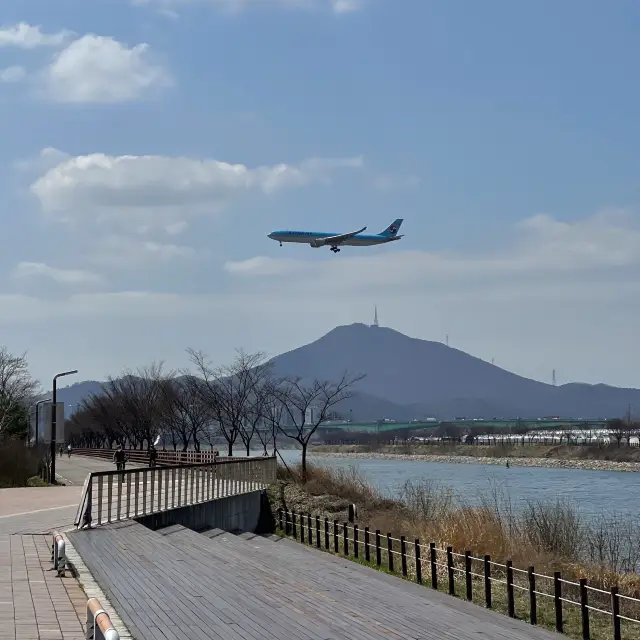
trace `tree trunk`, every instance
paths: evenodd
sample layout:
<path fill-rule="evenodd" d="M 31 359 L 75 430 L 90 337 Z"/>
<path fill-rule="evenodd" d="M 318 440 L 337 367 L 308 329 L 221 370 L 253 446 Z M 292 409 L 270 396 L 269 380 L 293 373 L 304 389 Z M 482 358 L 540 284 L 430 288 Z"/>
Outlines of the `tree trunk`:
<path fill-rule="evenodd" d="M 308 442 L 302 442 L 302 460 L 301 464 L 302 476 L 302 482 L 306 484 L 307 478 L 307 448 Z"/>
<path fill-rule="evenodd" d="M 250 440 L 248 440 L 246 444 L 246 454 L 248 458 L 250 455 Z"/>

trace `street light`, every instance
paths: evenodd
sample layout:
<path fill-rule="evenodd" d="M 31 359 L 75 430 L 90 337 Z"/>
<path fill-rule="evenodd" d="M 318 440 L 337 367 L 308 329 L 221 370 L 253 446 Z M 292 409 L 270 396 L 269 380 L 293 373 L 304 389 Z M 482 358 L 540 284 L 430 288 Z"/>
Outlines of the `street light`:
<path fill-rule="evenodd" d="M 56 484 L 55 477 L 56 445 L 56 438 L 57 422 L 56 418 L 57 392 L 57 379 L 61 377 L 79 373 L 77 369 L 56 374 L 53 378 L 52 403 L 52 415 L 51 426 L 52 430 L 51 439 L 51 484 Z"/>
<path fill-rule="evenodd" d="M 37 446 L 38 440 L 39 413 L 38 410 L 39 405 L 45 402 L 49 402 L 51 398 L 48 398 L 37 401 L 35 404 L 35 421 L 34 446 Z"/>

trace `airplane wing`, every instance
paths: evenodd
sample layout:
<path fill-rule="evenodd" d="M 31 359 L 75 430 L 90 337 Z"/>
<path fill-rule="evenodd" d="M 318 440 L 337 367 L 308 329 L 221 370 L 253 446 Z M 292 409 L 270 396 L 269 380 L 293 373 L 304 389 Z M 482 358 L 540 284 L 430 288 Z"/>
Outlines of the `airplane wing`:
<path fill-rule="evenodd" d="M 359 230 L 344 234 L 326 237 L 322 239 L 325 244 L 338 244 L 353 237 L 366 230 L 366 226 Z"/>

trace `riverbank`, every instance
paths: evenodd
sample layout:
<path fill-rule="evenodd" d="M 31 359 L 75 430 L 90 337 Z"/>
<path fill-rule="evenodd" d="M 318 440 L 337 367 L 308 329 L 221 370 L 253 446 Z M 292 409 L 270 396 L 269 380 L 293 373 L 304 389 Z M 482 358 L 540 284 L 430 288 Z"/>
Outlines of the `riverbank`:
<path fill-rule="evenodd" d="M 579 452 L 570 455 L 566 450 L 584 449 L 580 446 L 568 447 L 530 447 L 526 446 L 510 447 L 474 447 L 461 445 L 457 447 L 437 448 L 438 453 L 424 453 L 424 451 L 433 451 L 436 447 L 425 447 L 387 446 L 376 451 L 367 446 L 329 445 L 321 445 L 310 448 L 309 455 L 314 455 L 341 458 L 416 461 L 444 463 L 476 464 L 506 466 L 507 462 L 511 466 L 574 469 L 631 472 L 640 472 L 640 461 L 622 461 L 587 457 L 586 452 L 579 456 Z"/>
<path fill-rule="evenodd" d="M 408 484 L 392 499 L 368 485 L 355 469 L 329 469 L 310 466 L 307 483 L 301 481 L 299 468 L 291 467 L 292 475 L 280 468 L 278 483 L 268 489 L 274 515 L 278 508 L 297 513 L 298 533 L 301 529 L 301 513 L 308 545 L 307 516 L 329 519 L 331 540 L 329 552 L 333 552 L 333 521 L 339 526 L 338 552 L 362 563 L 362 546 L 359 558 L 354 558 L 353 533 L 349 533 L 351 549 L 346 555 L 342 538 L 350 504 L 355 504 L 361 544 L 366 526 L 372 532 L 379 530 L 383 536 L 382 569 L 386 570 L 388 563 L 386 533 L 390 534 L 398 545 L 401 535 L 411 542 L 418 537 L 427 548 L 432 541 L 438 550 L 438 560 L 443 563 L 444 549 L 452 547 L 455 566 L 463 572 L 465 550 L 478 559 L 488 554 L 494 562 L 495 578 L 505 581 L 500 568 L 510 558 L 515 568 L 526 571 L 514 571 L 514 580 L 521 588 L 515 593 L 518 615 L 526 618 L 527 603 L 520 598 L 527 588 L 526 568 L 533 565 L 540 575 L 551 575 L 559 570 L 565 580 L 563 596 L 577 602 L 580 596 L 571 584 L 585 577 L 590 585 L 606 590 L 618 583 L 621 593 L 635 597 L 640 594 L 640 578 L 632 569 L 640 551 L 639 525 L 630 517 L 608 518 L 604 516 L 586 519 L 568 502 L 556 498 L 528 503 L 519 512 L 513 509 L 507 495 L 486 494 L 479 505 L 469 504 L 464 495 L 428 482 Z M 569 606 L 566 611 L 566 633 L 579 636 L 580 610 Z M 540 598 L 539 624 L 553 625 L 554 616 L 550 598 Z M 609 637 L 611 623 L 605 618 L 594 617 L 591 638 Z M 494 584 L 494 609 L 505 611 L 506 603 L 499 583 Z M 609 596 L 599 597 L 598 592 L 590 592 L 593 606 L 599 605 L 606 610 Z M 464 573 L 456 572 L 456 593 L 465 593 Z M 439 566 L 440 586 L 447 588 L 447 569 Z M 484 593 L 481 581 L 474 585 L 474 596 Z M 544 582 L 539 591 L 549 593 L 553 586 Z M 634 628 L 623 634 L 623 638 L 634 638 Z M 639 605 L 633 604 L 633 616 L 640 615 Z M 408 577 L 415 580 L 410 560 Z M 399 573 L 398 561 L 391 573 Z M 616 543 L 623 540 L 625 544 L 624 550 Z M 482 572 L 481 563 L 473 571 Z M 425 567 L 422 578 L 429 575 Z"/>

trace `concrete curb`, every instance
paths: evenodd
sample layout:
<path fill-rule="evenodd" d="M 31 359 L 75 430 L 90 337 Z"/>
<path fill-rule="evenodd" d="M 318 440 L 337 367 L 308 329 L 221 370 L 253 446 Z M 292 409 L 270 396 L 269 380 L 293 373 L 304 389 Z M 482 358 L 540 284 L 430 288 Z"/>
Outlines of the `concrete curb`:
<path fill-rule="evenodd" d="M 64 539 L 66 544 L 66 550 L 67 562 L 80 584 L 88 599 L 93 598 L 97 598 L 105 611 L 106 611 L 119 635 L 121 640 L 135 640 L 109 601 L 107 597 L 99 586 L 75 549 L 66 534 L 62 533 Z M 67 530 L 69 531 L 74 530 L 76 528 Z"/>

